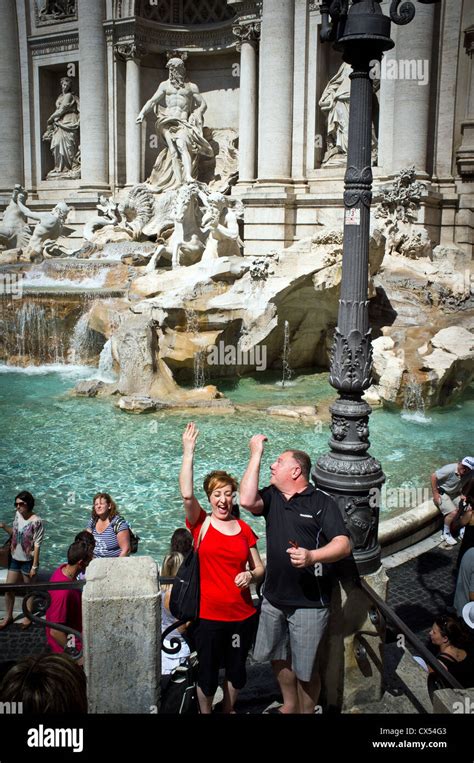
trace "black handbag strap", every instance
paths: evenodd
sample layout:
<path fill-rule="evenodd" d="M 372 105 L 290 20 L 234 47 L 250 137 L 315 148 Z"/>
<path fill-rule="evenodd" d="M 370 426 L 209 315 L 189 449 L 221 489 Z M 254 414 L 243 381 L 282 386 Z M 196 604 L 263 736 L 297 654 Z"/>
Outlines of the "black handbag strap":
<path fill-rule="evenodd" d="M 197 551 L 207 532 L 211 523 L 211 515 L 208 515 L 204 521 L 202 525 L 198 536 L 197 543 L 195 549 Z"/>

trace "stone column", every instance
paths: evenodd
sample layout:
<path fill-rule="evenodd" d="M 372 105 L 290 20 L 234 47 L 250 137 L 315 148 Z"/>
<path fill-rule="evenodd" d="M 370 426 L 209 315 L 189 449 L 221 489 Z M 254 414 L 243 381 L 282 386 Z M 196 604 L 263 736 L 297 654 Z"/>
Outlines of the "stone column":
<path fill-rule="evenodd" d="M 399 31 L 395 59 L 398 66 L 398 76 L 396 80 L 393 131 L 394 138 L 393 157 L 393 166 L 394 172 L 408 166 L 415 165 L 417 172 L 427 173 L 429 123 L 430 115 L 430 93 L 434 84 L 434 70 L 432 57 L 435 9 L 433 5 L 424 5 L 416 2 L 416 15 L 412 22 Z M 420 84 L 424 72 L 428 72 L 428 83 Z M 409 70 L 411 79 L 405 78 Z M 415 67 L 417 78 L 413 78 Z M 400 78 L 403 71 L 404 79 Z"/>
<path fill-rule="evenodd" d="M 292 155 L 291 150 L 293 114 L 293 63 L 294 41 L 294 4 L 285 0 L 263 0 L 260 52 L 258 172 L 258 181 L 284 184 L 290 182 Z"/>
<path fill-rule="evenodd" d="M 23 173 L 22 122 L 20 69 L 18 31 L 15 0 L 5 0 L 2 4 L 2 43 L 0 47 L 0 132 L 2 145 L 0 151 L 0 190 L 11 191 L 15 184 L 24 182 Z"/>
<path fill-rule="evenodd" d="M 394 117 L 395 95 L 399 83 L 394 80 L 383 78 L 380 80 L 379 101 L 380 106 L 379 117 L 378 142 L 378 159 L 377 164 L 385 175 L 390 175 L 393 168 L 393 147 L 394 133 L 393 129 Z M 383 57 L 384 64 L 388 68 L 394 64 L 390 63 L 397 58 L 398 44 L 398 27 L 393 23 L 391 30 L 391 37 L 395 43 L 395 47 L 388 51 L 384 52 Z M 401 34 L 406 33 L 406 27 L 401 27 Z M 385 14 L 387 15 L 386 9 L 384 9 Z"/>
<path fill-rule="evenodd" d="M 309 8 L 306 0 L 295 0 L 294 45 L 294 78 L 293 101 L 292 150 L 292 168 L 291 175 L 295 182 L 299 182 L 300 186 L 304 186 L 306 179 L 306 129 L 308 92 L 307 79 L 307 63 L 309 36 Z"/>
<path fill-rule="evenodd" d="M 469 176 L 469 180 L 474 173 L 474 22 L 469 27 L 464 30 L 464 45 L 466 52 L 469 56 L 469 63 L 468 86 L 466 101 L 465 119 L 461 122 L 462 142 L 457 152 L 457 163 L 459 174 Z M 471 17 L 474 17 L 474 9 L 470 13 Z"/>
<path fill-rule="evenodd" d="M 89 565 L 82 599 L 83 617 L 84 666 L 87 678 L 88 700 L 88 713 L 144 713 L 157 712 L 161 666 L 161 604 L 157 565 L 152 558 L 147 556 L 135 558 L 96 559 Z"/>
<path fill-rule="evenodd" d="M 105 5 L 104 0 L 82 0 L 78 5 L 78 16 L 80 71 L 81 133 L 81 186 L 86 189 L 107 188 L 108 184 L 107 117 L 108 112 L 107 105 L 106 41 L 103 26 Z"/>
<path fill-rule="evenodd" d="M 116 55 L 126 61 L 126 82 L 125 115 L 126 164 L 126 185 L 133 186 L 140 183 L 141 165 L 141 126 L 135 122 L 140 111 L 141 105 L 140 82 L 140 59 L 145 52 L 142 47 L 134 43 L 118 44 L 116 48 Z"/>
<path fill-rule="evenodd" d="M 240 39 L 236 47 L 240 54 L 240 79 L 239 102 L 239 182 L 249 182 L 255 180 L 256 170 L 257 118 L 257 44 L 260 34 L 260 22 L 253 22 L 246 24 L 238 24 L 233 27 L 233 33 Z"/>

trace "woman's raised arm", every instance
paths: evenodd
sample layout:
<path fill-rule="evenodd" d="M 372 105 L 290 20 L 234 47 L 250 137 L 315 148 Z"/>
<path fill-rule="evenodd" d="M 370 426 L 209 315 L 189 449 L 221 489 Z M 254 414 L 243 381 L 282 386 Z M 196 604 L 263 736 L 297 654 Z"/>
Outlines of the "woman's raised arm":
<path fill-rule="evenodd" d="M 193 483 L 193 468 L 194 452 L 199 432 L 194 423 L 190 422 L 186 427 L 182 437 L 183 445 L 183 457 L 179 480 L 180 489 L 183 500 L 186 516 L 190 524 L 193 525 L 197 522 L 201 509 L 201 507 L 194 494 Z"/>

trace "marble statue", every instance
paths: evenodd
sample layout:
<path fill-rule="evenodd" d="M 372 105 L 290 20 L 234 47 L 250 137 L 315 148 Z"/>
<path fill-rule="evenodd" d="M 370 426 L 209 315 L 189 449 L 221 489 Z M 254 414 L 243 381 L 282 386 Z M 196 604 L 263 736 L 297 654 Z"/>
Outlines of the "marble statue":
<path fill-rule="evenodd" d="M 51 212 L 34 212 L 25 206 L 26 196 L 24 193 L 18 193 L 17 205 L 26 218 L 30 218 L 37 221 L 37 222 L 30 240 L 25 250 L 23 251 L 21 259 L 28 261 L 42 261 L 42 258 L 51 256 L 47 250 L 49 244 L 57 240 L 64 232 L 64 223 L 70 211 L 70 209 L 65 202 L 60 202 L 55 206 Z"/>
<path fill-rule="evenodd" d="M 243 217 L 243 206 L 240 201 L 229 198 L 218 192 L 213 192 L 202 197 L 205 205 L 205 211 L 201 223 L 201 231 L 208 234 L 205 248 L 201 262 L 207 262 L 222 256 L 240 256 L 243 244 L 239 235 L 238 217 Z"/>
<path fill-rule="evenodd" d="M 343 63 L 333 78 L 328 82 L 319 102 L 320 109 L 327 114 L 327 142 L 326 151 L 321 165 L 344 166 L 346 160 L 348 144 L 349 117 L 350 101 L 350 81 L 349 76 L 353 69 L 348 63 Z M 372 133 L 372 165 L 377 164 L 378 146 L 378 126 L 379 104 L 376 95 L 380 87 L 380 79 L 373 78 L 373 88 L 372 111 L 373 116 Z"/>
<path fill-rule="evenodd" d="M 321 164 L 343 164 L 341 157 L 347 154 L 349 118 L 350 83 L 349 76 L 353 68 L 348 64 L 343 63 L 333 78 L 328 82 L 319 102 L 320 109 L 327 114 L 327 148 Z"/>
<path fill-rule="evenodd" d="M 123 219 L 120 211 L 118 202 L 114 201 L 112 197 L 108 198 L 103 194 L 99 194 L 96 208 L 99 214 L 87 222 L 84 227 L 83 235 L 86 240 L 91 242 L 93 241 L 95 232 L 99 229 L 109 225 L 114 226 L 119 225 Z"/>
<path fill-rule="evenodd" d="M 79 135 L 80 122 L 79 111 L 79 98 L 71 92 L 72 83 L 70 77 L 62 77 L 61 82 L 61 93 L 56 101 L 55 110 L 47 120 L 47 128 L 43 136 L 43 141 L 50 142 L 50 146 L 54 159 L 55 168 L 48 173 L 47 178 L 65 177 L 73 179 L 80 177 L 80 158 Z"/>
<path fill-rule="evenodd" d="M 13 188 L 11 199 L 4 213 L 2 222 L 0 224 L 0 244 L 8 249 L 19 248 L 23 249 L 27 247 L 31 234 L 30 226 L 28 225 L 26 215 L 23 213 L 18 204 L 18 198 L 21 193 L 24 202 L 27 197 L 27 192 L 18 184 Z"/>
<path fill-rule="evenodd" d="M 206 262 L 225 256 L 237 256 L 241 254 L 240 248 L 243 244 L 239 236 L 238 218 L 243 217 L 243 205 L 239 200 L 233 199 L 218 192 L 210 192 L 205 185 L 195 181 L 176 190 L 171 213 L 174 227 L 171 235 L 166 244 L 161 244 L 157 247 L 146 268 L 146 272 L 154 271 L 162 258 L 171 260 L 172 268 L 194 264 L 199 261 Z"/>
<path fill-rule="evenodd" d="M 62 19 L 74 14 L 76 7 L 76 0 L 44 0 L 40 3 L 37 3 L 39 17 L 41 20 L 46 19 Z"/>
<path fill-rule="evenodd" d="M 180 58 L 171 58 L 167 64 L 169 71 L 169 79 L 161 83 L 154 95 L 142 108 L 137 118 L 137 123 L 141 123 L 148 112 L 153 109 L 157 117 L 156 130 L 166 143 L 166 147 L 160 152 L 150 177 L 147 182 L 156 192 L 180 186 L 185 183 L 192 183 L 197 177 L 199 156 L 213 157 L 213 149 L 203 135 L 203 115 L 207 107 L 206 103 L 200 93 L 197 85 L 186 80 L 186 71 L 184 63 Z"/>

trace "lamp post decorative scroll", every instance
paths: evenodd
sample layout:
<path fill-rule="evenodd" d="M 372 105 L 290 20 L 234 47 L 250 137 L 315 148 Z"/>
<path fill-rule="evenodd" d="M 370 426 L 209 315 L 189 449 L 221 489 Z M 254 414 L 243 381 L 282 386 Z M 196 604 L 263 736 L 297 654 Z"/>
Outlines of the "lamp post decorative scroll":
<path fill-rule="evenodd" d="M 415 17 L 415 5 L 409 0 L 391 0 L 390 18 L 381 13 L 380 0 L 327 0 L 320 3 L 321 21 L 320 39 L 324 42 L 332 42 L 335 49 L 342 52 L 342 59 L 352 66 L 347 164 L 344 182 L 344 237 L 341 287 L 337 325 L 332 349 L 329 382 L 338 391 L 339 397 L 331 407 L 332 422 L 331 426 L 330 453 L 319 457 L 312 476 L 320 487 L 333 495 L 342 513 L 353 542 L 354 556 L 361 574 L 373 573 L 380 566 L 380 548 L 377 537 L 380 497 L 380 489 L 385 479 L 380 463 L 369 454 L 369 417 L 372 409 L 361 397 L 371 383 L 372 351 L 368 312 L 368 268 L 370 216 L 373 177 L 371 167 L 373 82 L 371 68 L 376 60 L 380 63 L 384 52 L 394 47 L 390 34 L 391 20 L 398 25 L 408 24 Z M 440 0 L 417 0 L 426 4 L 436 3 Z"/>

